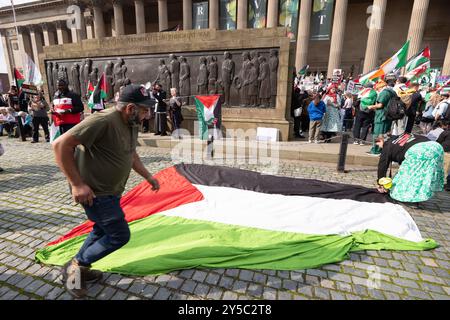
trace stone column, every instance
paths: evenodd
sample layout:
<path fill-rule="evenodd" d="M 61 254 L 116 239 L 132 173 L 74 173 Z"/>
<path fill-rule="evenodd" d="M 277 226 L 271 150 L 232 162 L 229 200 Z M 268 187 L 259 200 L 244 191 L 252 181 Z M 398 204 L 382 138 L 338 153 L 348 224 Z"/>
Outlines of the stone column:
<path fill-rule="evenodd" d="M 209 3 L 209 28 L 212 29 L 219 29 L 219 0 L 210 0 Z"/>
<path fill-rule="evenodd" d="M 86 7 L 85 3 L 81 0 L 67 0 L 68 4 L 77 6 L 80 10 L 80 16 L 76 16 L 76 19 L 74 14 L 78 14 L 76 10 L 72 16 L 74 18 L 75 18 L 71 27 L 70 28 L 73 43 L 76 43 L 87 38 L 86 31 L 86 26 L 84 13 L 86 9 Z"/>
<path fill-rule="evenodd" d="M 450 77 L 450 38 L 449 36 L 449 41 L 448 43 L 446 52 L 443 66 L 441 74 L 444 75 L 449 75 Z"/>
<path fill-rule="evenodd" d="M 332 34 L 330 48 L 330 52 L 328 68 L 327 77 L 331 77 L 332 75 L 333 69 L 336 69 L 340 67 L 342 54 L 344 37 L 345 33 L 346 16 L 347 10 L 348 0 L 336 0 L 336 5 L 335 9 Z"/>
<path fill-rule="evenodd" d="M 94 22 L 95 38 L 97 39 L 104 38 L 105 36 L 105 27 L 102 8 L 103 2 L 102 0 L 92 0 L 93 11 L 94 17 Z"/>
<path fill-rule="evenodd" d="M 167 29 L 168 29 L 168 17 L 167 4 L 167 0 L 158 0 L 158 7 L 159 27 L 159 31 L 161 31 Z"/>
<path fill-rule="evenodd" d="M 183 0 L 183 30 L 191 30 L 192 28 L 192 0 Z"/>
<path fill-rule="evenodd" d="M 268 0 L 268 4 L 267 23 L 267 28 L 277 27 L 278 25 L 278 15 L 279 1 L 277 0 Z"/>
<path fill-rule="evenodd" d="M 3 46 L 4 53 L 4 57 L 7 71 L 10 84 L 12 84 L 14 80 L 13 73 L 13 65 L 10 58 L 11 54 L 10 47 L 8 43 L 5 30 L 0 30 L 1 45 Z M 5 88 L 3 89 L 7 90 L 10 88 Z"/>
<path fill-rule="evenodd" d="M 89 16 L 85 18 L 86 28 L 86 33 L 87 39 L 93 39 L 94 37 L 93 19 L 93 17 L 91 16 Z"/>
<path fill-rule="evenodd" d="M 426 20 L 429 4 L 429 0 L 414 0 L 414 3 L 411 17 L 410 22 L 408 34 L 408 38 L 410 42 L 408 53 L 408 59 L 415 55 L 422 50 L 422 42 L 425 26 Z"/>
<path fill-rule="evenodd" d="M 248 24 L 248 0 L 240 0 L 239 2 L 238 0 L 237 13 L 237 29 L 243 29 L 247 28 Z"/>
<path fill-rule="evenodd" d="M 381 40 L 384 24 L 385 15 L 386 11 L 387 0 L 374 0 L 370 20 L 368 21 L 369 25 L 369 32 L 366 49 L 363 71 L 363 73 L 369 72 L 375 69 L 378 65 L 379 52 Z"/>
<path fill-rule="evenodd" d="M 34 62 L 38 67 L 39 63 L 39 53 L 43 53 L 43 40 L 39 29 L 37 25 L 34 25 L 29 27 L 30 36 L 31 40 L 31 44 L 33 53 L 33 60 Z"/>
<path fill-rule="evenodd" d="M 113 0 L 114 19 L 116 36 L 124 35 L 125 33 L 124 28 L 123 9 L 123 0 Z"/>
<path fill-rule="evenodd" d="M 19 26 L 18 29 L 18 34 L 17 38 L 18 38 L 19 51 L 21 55 L 22 55 L 26 54 L 33 58 L 33 53 L 31 44 L 31 40 L 28 32 L 28 28 L 27 27 Z M 22 64 L 22 61 L 19 61 L 20 64 Z"/>
<path fill-rule="evenodd" d="M 146 31 L 145 15 L 144 2 L 143 0 L 136 0 L 134 1 L 135 7 L 136 27 L 136 33 L 139 34 L 145 33 Z"/>
<path fill-rule="evenodd" d="M 312 6 L 312 0 L 301 0 L 301 3 L 299 11 L 299 20 L 297 36 L 296 57 L 296 63 L 295 61 L 296 70 L 298 70 L 307 64 L 308 52 L 309 43 L 310 37 L 310 26 Z"/>
<path fill-rule="evenodd" d="M 69 43 L 69 39 L 67 30 L 65 29 L 66 23 L 66 21 L 62 20 L 60 21 L 56 21 L 56 25 L 57 39 L 58 45 L 63 44 Z"/>
<path fill-rule="evenodd" d="M 43 34 L 44 46 L 54 45 L 56 43 L 55 40 L 55 34 L 53 29 L 53 25 L 50 23 L 42 23 L 41 26 Z"/>

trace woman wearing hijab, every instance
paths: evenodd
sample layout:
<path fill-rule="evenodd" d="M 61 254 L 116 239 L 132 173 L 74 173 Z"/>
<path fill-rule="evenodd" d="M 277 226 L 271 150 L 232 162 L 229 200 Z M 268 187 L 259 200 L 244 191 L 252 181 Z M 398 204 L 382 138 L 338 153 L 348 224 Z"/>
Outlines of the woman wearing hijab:
<path fill-rule="evenodd" d="M 390 188 L 390 197 L 398 201 L 405 202 L 422 202 L 432 198 L 435 192 L 444 190 L 444 151 L 442 146 L 438 142 L 430 141 L 424 136 L 405 133 L 399 136 L 392 136 L 386 143 L 383 138 L 377 138 L 376 143 L 382 150 L 378 166 L 378 191 L 385 194 Z M 392 181 L 392 185 L 389 189 L 389 178 L 385 177 L 392 161 L 399 163 L 400 167 Z M 388 185 L 386 188 L 386 181 Z"/>
<path fill-rule="evenodd" d="M 330 142 L 332 136 L 335 136 L 337 132 L 341 131 L 341 125 L 342 123 L 339 110 L 341 102 L 336 92 L 337 89 L 335 85 L 331 85 L 328 89 L 323 99 L 326 106 L 326 112 L 323 119 L 322 130 L 325 136 L 325 142 Z"/>

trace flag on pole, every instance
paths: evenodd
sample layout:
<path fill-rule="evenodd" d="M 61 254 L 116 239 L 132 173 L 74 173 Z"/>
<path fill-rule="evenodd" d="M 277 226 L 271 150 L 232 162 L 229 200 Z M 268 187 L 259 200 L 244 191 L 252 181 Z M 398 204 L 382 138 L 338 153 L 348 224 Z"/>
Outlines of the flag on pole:
<path fill-rule="evenodd" d="M 409 39 L 402 47 L 398 52 L 382 64 L 379 68 L 370 78 L 372 80 L 376 78 L 379 78 L 388 74 L 397 69 L 401 68 L 406 65 L 409 45 Z"/>
<path fill-rule="evenodd" d="M 430 62 L 430 50 L 428 46 L 426 48 L 419 53 L 408 60 L 406 64 L 406 72 L 410 72 L 428 62 L 428 66 Z"/>
<path fill-rule="evenodd" d="M 413 82 L 419 78 L 424 74 L 428 72 L 430 67 L 430 62 L 428 61 L 409 71 L 405 76 L 408 80 L 408 82 Z"/>
<path fill-rule="evenodd" d="M 50 127 L 50 143 L 51 143 L 55 140 L 60 136 L 60 128 L 55 123 L 55 121 L 52 121 L 52 123 Z"/>
<path fill-rule="evenodd" d="M 15 68 L 14 69 L 14 76 L 16 84 L 18 90 L 20 90 L 25 80 L 24 76 Z"/>
<path fill-rule="evenodd" d="M 301 69 L 298 71 L 298 75 L 306 75 L 307 70 L 309 69 L 309 65 L 308 64 L 306 65 Z"/>
<path fill-rule="evenodd" d="M 94 88 L 91 82 L 89 82 L 88 88 L 88 92 L 90 95 L 88 102 L 89 109 L 93 109 L 96 104 L 101 104 L 103 100 L 107 97 L 107 93 L 106 78 L 104 73 L 103 73 L 100 78 L 97 84 Z"/>
<path fill-rule="evenodd" d="M 372 71 L 371 71 L 360 76 L 359 78 L 355 80 L 356 83 L 360 83 L 360 84 L 364 85 L 370 82 L 371 81 L 375 82 L 379 79 L 377 78 L 371 79 L 371 77 L 379 70 L 377 69 Z"/>
<path fill-rule="evenodd" d="M 87 91 L 88 95 L 91 95 L 93 92 L 95 88 L 94 87 L 90 80 L 89 79 L 88 84 Z"/>
<path fill-rule="evenodd" d="M 25 67 L 24 70 L 24 74 L 25 82 L 28 84 L 32 84 L 38 86 L 38 85 L 42 85 L 42 77 L 40 72 L 36 65 L 28 54 L 23 55 L 23 63 Z"/>
<path fill-rule="evenodd" d="M 195 96 L 194 98 L 199 125 L 199 135 L 202 140 L 208 140 L 208 126 L 214 126 L 215 129 L 220 129 L 221 121 L 221 108 L 220 95 L 209 95 L 207 96 Z"/>

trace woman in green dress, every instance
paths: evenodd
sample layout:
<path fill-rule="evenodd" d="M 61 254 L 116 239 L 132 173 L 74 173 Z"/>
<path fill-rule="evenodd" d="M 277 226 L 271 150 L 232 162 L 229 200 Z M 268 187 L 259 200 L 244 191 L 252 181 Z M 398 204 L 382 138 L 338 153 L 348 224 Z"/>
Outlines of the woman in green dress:
<path fill-rule="evenodd" d="M 438 191 L 442 191 L 444 186 L 444 151 L 441 145 L 437 142 L 431 141 L 424 136 L 405 133 L 399 136 L 392 136 L 386 143 L 383 138 L 377 138 L 376 143 L 382 150 L 378 166 L 378 191 L 384 193 L 389 191 L 385 187 L 386 174 L 392 161 L 399 163 L 400 167 L 392 182 L 392 186 L 390 189 L 390 197 L 398 201 L 405 202 L 419 202 L 426 201 L 433 197 L 434 193 Z"/>

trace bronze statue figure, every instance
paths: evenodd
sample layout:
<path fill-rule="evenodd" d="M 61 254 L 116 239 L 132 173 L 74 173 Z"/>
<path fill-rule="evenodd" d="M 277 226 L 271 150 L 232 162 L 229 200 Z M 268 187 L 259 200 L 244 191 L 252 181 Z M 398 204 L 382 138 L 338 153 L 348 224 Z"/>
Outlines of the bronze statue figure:
<path fill-rule="evenodd" d="M 252 107 L 256 107 L 257 105 L 258 89 L 258 77 L 257 70 L 252 61 L 249 61 L 247 65 L 247 69 L 249 70 L 248 76 L 244 83 L 244 87 L 247 86 L 249 101 L 249 105 Z"/>
<path fill-rule="evenodd" d="M 271 86 L 270 79 L 270 69 L 269 65 L 266 61 L 266 59 L 264 56 L 260 56 L 259 59 L 259 63 L 260 71 L 258 79 L 259 83 L 259 96 L 261 107 L 265 108 L 270 106 L 271 91 L 270 86 Z"/>
<path fill-rule="evenodd" d="M 51 62 L 47 62 L 47 83 L 49 96 L 52 97 L 54 93 L 54 85 L 52 71 L 53 67 L 53 63 Z"/>
<path fill-rule="evenodd" d="M 179 92 L 180 72 L 180 63 L 177 58 L 174 54 L 170 54 L 169 56 L 170 60 L 169 65 L 169 70 L 171 77 L 171 87 L 177 89 L 177 92 Z M 169 88 L 168 88 L 166 89 L 171 89 Z"/>
<path fill-rule="evenodd" d="M 72 91 L 80 95 L 81 94 L 80 81 L 80 76 L 79 67 L 78 63 L 74 62 L 71 68 L 70 76 L 71 74 L 70 84 L 71 82 Z"/>
<path fill-rule="evenodd" d="M 95 66 L 89 76 L 89 80 L 94 88 L 97 84 L 98 80 L 98 68 L 96 67 Z"/>
<path fill-rule="evenodd" d="M 85 59 L 82 59 L 81 62 L 79 70 L 80 80 L 80 85 L 81 97 L 84 97 L 86 94 L 86 87 L 84 86 L 85 80 L 83 71 L 86 63 Z"/>
<path fill-rule="evenodd" d="M 114 90 L 114 94 L 118 92 L 123 82 L 124 77 L 122 67 L 124 64 L 124 60 L 121 58 L 117 58 L 116 62 L 113 67 L 113 81 L 112 85 Z M 122 83 L 119 83 L 119 80 L 122 80 Z"/>
<path fill-rule="evenodd" d="M 275 105 L 276 101 L 277 89 L 277 77 L 279 60 L 278 59 L 278 54 L 277 50 L 273 49 L 271 50 L 270 51 L 270 56 L 269 61 L 270 73 L 271 93 L 271 105 Z"/>
<path fill-rule="evenodd" d="M 85 89 L 85 92 L 84 97 L 86 97 L 88 93 L 87 91 L 88 85 L 88 83 L 90 79 L 90 75 L 92 71 L 92 60 L 88 58 L 85 59 L 85 64 L 83 67 L 83 77 L 84 83 L 82 84 Z"/>
<path fill-rule="evenodd" d="M 200 62 L 199 71 L 197 79 L 197 93 L 200 94 L 207 94 L 208 78 L 208 74 L 207 61 L 206 57 L 202 56 L 199 60 Z"/>
<path fill-rule="evenodd" d="M 208 71 L 208 92 L 211 94 L 216 94 L 217 92 L 218 66 L 217 61 L 217 57 L 215 56 L 210 56 L 209 58 Z"/>
<path fill-rule="evenodd" d="M 159 83 L 161 87 L 165 90 L 170 87 L 171 83 L 171 79 L 170 72 L 168 68 L 165 63 L 165 59 L 161 59 L 159 60 L 160 64 L 158 70 L 157 78 L 155 79 L 154 83 Z"/>
<path fill-rule="evenodd" d="M 180 94 L 182 96 L 189 96 L 191 93 L 190 72 L 190 67 L 185 57 L 180 57 L 181 64 L 180 65 L 180 82 L 179 80 Z M 189 99 L 190 98 L 186 97 L 182 99 L 183 106 L 189 103 Z"/>
<path fill-rule="evenodd" d="M 57 90 L 58 79 L 59 81 L 58 77 L 59 65 L 56 61 L 53 66 L 52 72 L 52 76 L 55 90 L 54 91 L 55 93 L 58 89 Z"/>
<path fill-rule="evenodd" d="M 112 61 L 108 61 L 105 66 L 104 69 L 105 78 L 106 86 L 106 90 L 107 94 L 106 101 L 110 101 L 114 96 L 113 87 L 112 87 L 114 79 L 113 70 L 113 63 Z"/>
<path fill-rule="evenodd" d="M 233 81 L 235 74 L 235 64 L 233 60 L 232 61 L 232 56 L 230 52 L 224 52 L 224 60 L 222 64 L 221 84 L 223 88 L 224 94 L 224 101 L 225 105 L 230 105 L 230 95 L 231 85 Z"/>
<path fill-rule="evenodd" d="M 239 77 L 240 79 L 240 92 L 241 104 L 240 102 L 241 107 L 247 107 L 249 104 L 249 87 L 248 87 L 250 82 L 248 81 L 249 79 L 251 66 L 250 65 L 250 57 L 249 53 L 245 51 L 245 52 L 242 53 L 242 58 L 243 60 L 241 68 Z"/>
<path fill-rule="evenodd" d="M 67 70 L 65 66 L 60 66 L 57 75 L 58 73 L 58 80 L 63 80 L 68 84 L 69 84 Z"/>

